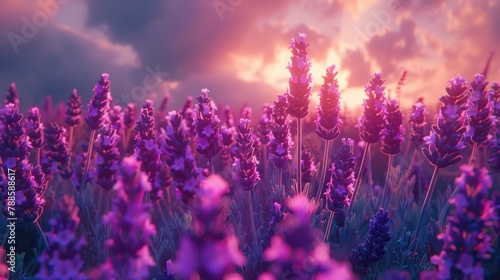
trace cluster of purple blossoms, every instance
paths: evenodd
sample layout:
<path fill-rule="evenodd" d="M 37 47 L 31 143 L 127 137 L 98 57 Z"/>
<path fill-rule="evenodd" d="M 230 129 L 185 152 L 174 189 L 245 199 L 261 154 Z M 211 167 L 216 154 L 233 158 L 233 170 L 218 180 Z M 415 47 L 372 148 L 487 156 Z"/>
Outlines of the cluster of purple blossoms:
<path fill-rule="evenodd" d="M 342 122 L 340 118 L 340 95 L 338 82 L 336 78 L 337 74 L 335 64 L 326 69 L 326 75 L 323 77 L 324 81 L 321 87 L 319 97 L 319 104 L 317 108 L 318 112 L 317 114 L 316 129 L 315 133 L 322 139 L 326 141 L 332 140 L 338 137 L 340 133 L 340 129 Z"/>
<path fill-rule="evenodd" d="M 465 118 L 464 114 L 467 107 L 468 98 L 465 94 L 467 89 L 466 82 L 460 75 L 450 81 L 451 86 L 446 88 L 447 94 L 439 99 L 442 103 L 437 116 L 437 124 L 433 126 L 429 136 L 425 137 L 428 147 L 423 149 L 424 154 L 431 164 L 439 168 L 444 168 L 460 161 L 462 157 L 459 153 L 464 147 L 462 140 L 466 131 L 466 127 L 464 126 Z"/>
<path fill-rule="evenodd" d="M 109 114 L 109 120 L 111 128 L 115 129 L 117 133 L 117 135 L 122 135 L 124 132 L 124 112 L 122 111 L 122 107 L 118 105 L 115 105 L 110 109 Z"/>
<path fill-rule="evenodd" d="M 160 151 L 158 145 L 157 129 L 154 117 L 153 102 L 147 99 L 141 110 L 140 118 L 135 129 L 138 133 L 135 137 L 135 154 L 142 163 L 142 170 L 148 175 L 148 179 L 151 183 L 153 187 L 150 198 L 156 201 L 162 198 L 162 190 L 156 187 L 155 181 L 160 164 Z"/>
<path fill-rule="evenodd" d="M 491 237 L 488 232 L 492 222 L 498 219 L 495 215 L 493 200 L 488 200 L 488 195 L 492 182 L 486 168 L 480 169 L 465 165 L 460 167 L 462 174 L 455 181 L 457 188 L 457 194 L 450 201 L 455 207 L 455 213 L 447 217 L 448 225 L 442 234 L 438 235 L 439 239 L 443 240 L 443 246 L 441 252 L 437 255 L 431 257 L 431 262 L 438 266 L 438 275 L 439 279 L 483 279 L 484 275 L 482 264 L 485 260 L 489 259 L 493 250 L 491 246 Z"/>
<path fill-rule="evenodd" d="M 0 157 L 3 164 L 4 174 L 7 174 L 7 168 L 13 169 L 20 165 L 22 161 L 26 160 L 29 155 L 28 151 L 29 147 L 28 143 L 24 139 L 25 130 L 24 129 L 23 115 L 19 113 L 19 107 L 10 102 L 0 111 L 0 118 L 1 126 Z"/>
<path fill-rule="evenodd" d="M 11 83 L 9 88 L 6 94 L 6 97 L 4 101 L 5 105 L 12 104 L 19 106 L 20 102 L 19 99 L 19 95 L 15 83 Z"/>
<path fill-rule="evenodd" d="M 316 166 L 314 162 L 314 156 L 310 153 L 305 145 L 302 147 L 301 156 L 301 170 L 302 174 L 301 178 L 304 185 L 312 182 L 313 176 L 317 170 Z"/>
<path fill-rule="evenodd" d="M 476 74 L 470 85 L 470 94 L 467 113 L 468 121 L 468 130 L 466 134 L 473 142 L 478 144 L 478 145 L 487 141 L 488 136 L 492 128 L 491 111 L 491 107 L 488 94 L 486 87 L 488 83 L 485 79 L 484 75 Z"/>
<path fill-rule="evenodd" d="M 234 142 L 235 131 L 234 127 L 227 127 L 226 123 L 223 123 L 220 130 L 221 140 L 222 149 L 221 152 L 221 161 L 223 165 L 224 166 L 228 166 L 230 163 L 233 157 L 231 153 L 231 148 Z"/>
<path fill-rule="evenodd" d="M 273 111 L 273 107 L 269 104 L 265 103 L 267 104 L 264 104 L 262 110 L 262 114 L 259 121 L 259 125 L 258 130 L 260 139 L 260 143 L 263 145 L 267 145 L 269 142 L 271 138 L 271 126 L 273 118 L 272 117 Z"/>
<path fill-rule="evenodd" d="M 184 201 L 188 201 L 193 198 L 199 186 L 199 181 L 200 171 L 196 166 L 196 162 L 189 146 L 190 141 L 185 134 L 185 123 L 181 114 L 174 111 L 171 111 L 166 118 L 167 124 L 165 132 L 165 141 L 164 145 L 168 155 L 166 162 L 169 167 L 173 181 L 179 193 L 181 194 Z"/>
<path fill-rule="evenodd" d="M 36 107 L 34 107 L 29 110 L 28 118 L 27 116 L 27 122 L 25 123 L 26 131 L 28 138 L 28 142 L 31 148 L 39 149 L 43 147 L 44 142 L 43 135 L 44 126 L 41 120 L 39 109 Z"/>
<path fill-rule="evenodd" d="M 355 273 L 361 276 L 367 275 L 372 265 L 376 262 L 380 261 L 387 252 L 387 244 L 392 240 L 392 232 L 390 231 L 390 227 L 392 220 L 389 215 L 389 211 L 380 208 L 373 218 L 370 222 L 369 231 L 364 243 L 358 245 L 357 249 L 353 249 L 349 258 L 353 266 L 353 269 Z"/>
<path fill-rule="evenodd" d="M 347 263 L 338 263 L 330 258 L 328 245 L 321 241 L 321 232 L 310 225 L 311 221 L 311 217 L 315 211 L 315 206 L 303 194 L 290 199 L 288 203 L 288 208 L 289 212 L 278 225 L 275 234 L 271 239 L 271 245 L 264 251 L 263 256 L 265 260 L 271 262 L 268 272 L 261 275 L 259 279 L 349 279 L 353 279 L 352 273 Z"/>
<path fill-rule="evenodd" d="M 232 110 L 230 106 L 226 106 L 224 109 L 224 114 L 225 120 L 224 122 L 227 127 L 230 128 L 235 126 L 233 114 Z"/>
<path fill-rule="evenodd" d="M 125 127 L 125 128 L 130 129 L 134 128 L 134 127 L 136 123 L 136 105 L 133 103 L 129 103 L 124 111 L 124 116 L 123 123 Z"/>
<path fill-rule="evenodd" d="M 361 139 L 367 143 L 372 144 L 378 142 L 381 138 L 385 123 L 385 104 L 386 100 L 384 92 L 385 88 L 383 85 L 385 81 L 381 78 L 382 74 L 380 73 L 375 73 L 374 78 L 370 80 L 370 85 L 365 85 L 365 92 L 369 98 L 363 100 L 364 114 L 359 118 L 357 126 L 359 129 Z"/>
<path fill-rule="evenodd" d="M 66 141 L 66 129 L 60 126 L 56 123 L 51 123 L 44 128 L 45 152 L 41 161 L 42 169 L 48 179 L 56 173 L 66 179 L 70 178 L 73 172 L 70 167 L 71 163 L 70 159 L 71 155 L 68 144 Z"/>
<path fill-rule="evenodd" d="M 64 120 L 69 127 L 73 127 L 77 126 L 81 124 L 81 116 L 83 112 L 82 109 L 82 103 L 81 98 L 78 94 L 77 90 L 75 89 L 74 89 L 67 102 L 66 116 Z"/>
<path fill-rule="evenodd" d="M 194 213 L 192 229 L 181 238 L 179 250 L 177 252 L 175 261 L 172 265 L 167 264 L 168 272 L 174 274 L 181 279 L 205 279 L 209 280 L 226 279 L 242 279 L 240 275 L 235 273 L 235 266 L 242 266 L 246 263 L 246 259 L 238 247 L 238 238 L 232 234 L 227 234 L 220 221 L 224 219 L 221 214 L 223 206 L 222 199 L 229 191 L 229 185 L 220 177 L 215 174 L 203 180 L 197 192 L 196 200 L 194 204 Z"/>
<path fill-rule="evenodd" d="M 293 144 L 291 140 L 288 107 L 288 103 L 285 95 L 278 95 L 278 101 L 274 101 L 273 118 L 273 122 L 271 127 L 272 135 L 273 136 L 269 144 L 271 151 L 271 157 L 276 167 L 283 168 L 291 158 L 290 151 Z"/>
<path fill-rule="evenodd" d="M 250 119 L 240 119 L 237 129 L 235 145 L 235 161 L 234 165 L 236 170 L 236 179 L 245 191 L 251 191 L 261 178 L 257 169 L 258 162 L 255 155 L 254 140 L 252 137 L 253 128 L 250 128 Z"/>
<path fill-rule="evenodd" d="M 420 98 L 417 102 L 413 104 L 412 114 L 410 114 L 410 120 L 409 122 L 412 129 L 412 134 L 411 132 L 410 138 L 415 147 L 418 148 L 424 143 L 425 131 L 426 124 L 427 124 L 425 120 L 428 113 L 423 102 L 423 98 Z"/>
<path fill-rule="evenodd" d="M 150 205 L 143 202 L 146 191 L 151 191 L 151 185 L 148 180 L 148 176 L 141 171 L 141 163 L 134 157 L 127 157 L 122 160 L 120 171 L 120 178 L 114 188 L 116 195 L 112 206 L 112 210 L 103 217 L 104 223 L 109 224 L 112 230 L 111 237 L 106 242 L 106 248 L 108 252 L 108 256 L 106 262 L 102 268 L 102 272 L 106 275 L 107 279 L 145 279 L 149 277 L 149 267 L 156 265 L 150 253 L 149 248 L 151 244 L 151 237 L 157 233 L 155 227 L 151 222 L 149 217 Z"/>
<path fill-rule="evenodd" d="M 97 137 L 96 144 L 96 150 L 97 154 L 95 162 L 97 166 L 96 167 L 96 184 L 103 188 L 104 190 L 109 191 L 113 188 L 117 181 L 118 161 L 120 158 L 120 154 L 118 150 L 117 145 L 119 138 L 115 129 L 110 127 L 105 127 L 101 129 L 100 133 Z"/>
<path fill-rule="evenodd" d="M 384 128 L 382 131 L 382 138 L 381 136 L 382 144 L 381 151 L 388 155 L 393 155 L 397 154 L 401 151 L 401 147 L 404 141 L 403 115 L 400 109 L 398 102 L 395 100 L 387 100 L 386 104 L 385 123 Z"/>
<path fill-rule="evenodd" d="M 311 93 L 311 86 L 312 78 L 310 73 L 311 63 L 309 59 L 307 49 L 309 45 L 306 41 L 307 35 L 303 33 L 299 33 L 298 39 L 293 38 L 291 41 L 290 48 L 292 53 L 291 62 L 287 67 L 291 75 L 289 82 L 289 91 L 286 96 L 289 104 L 289 114 L 295 118 L 303 118 L 307 116 Z"/>
<path fill-rule="evenodd" d="M 97 130 L 103 126 L 108 119 L 108 115 L 110 104 L 112 100 L 110 89 L 110 83 L 109 76 L 106 72 L 100 76 L 102 77 L 94 88 L 94 94 L 88 106 L 88 111 L 85 120 L 89 127 L 93 130 Z"/>
<path fill-rule="evenodd" d="M 199 154 L 210 160 L 219 153 L 222 148 L 220 144 L 220 137 L 219 133 L 220 127 L 220 121 L 216 114 L 217 107 L 212 99 L 208 97 L 209 89 L 203 89 L 201 95 L 197 97 L 198 103 L 195 110 L 196 114 L 195 122 L 197 135 L 196 139 L 197 141 L 197 147 L 196 149 Z"/>
<path fill-rule="evenodd" d="M 44 233 L 49 245 L 39 258 L 41 266 L 37 276 L 42 279 L 89 279 L 81 273 L 84 262 L 80 256 L 80 249 L 86 245 L 86 242 L 82 236 L 78 237 L 75 235 L 80 223 L 80 219 L 78 215 L 79 208 L 75 204 L 74 197 L 65 195 L 60 202 L 58 211 L 50 221 L 51 231 Z"/>

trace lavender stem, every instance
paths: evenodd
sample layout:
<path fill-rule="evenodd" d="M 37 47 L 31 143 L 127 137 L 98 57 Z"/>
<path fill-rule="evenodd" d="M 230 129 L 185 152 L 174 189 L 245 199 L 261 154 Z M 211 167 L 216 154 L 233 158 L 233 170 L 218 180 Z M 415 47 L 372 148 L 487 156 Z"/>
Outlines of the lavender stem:
<path fill-rule="evenodd" d="M 348 209 L 346 213 L 346 217 L 349 217 L 349 215 L 352 209 L 360 184 L 361 185 L 363 170 L 364 172 L 364 166 L 368 151 L 369 151 L 370 147 L 370 143 L 365 143 L 365 145 L 362 158 L 361 157 L 360 169 L 358 173 L 358 177 L 355 184 L 353 194 L 350 200 L 350 204 Z"/>
<path fill-rule="evenodd" d="M 87 157 L 85 165 L 84 174 L 83 172 L 82 180 L 80 186 L 80 191 L 81 191 L 85 188 L 87 179 L 88 173 L 90 166 L 91 157 L 93 148 L 94 140 L 96 132 L 96 130 L 91 130 L 88 149 L 87 153 Z"/>
<path fill-rule="evenodd" d="M 321 182 L 319 186 L 315 197 L 315 201 L 319 201 L 321 194 L 325 181 L 326 172 L 327 168 L 327 162 L 329 150 L 329 145 L 330 141 L 328 140 L 326 140 L 323 154 L 323 158 L 321 164 L 321 172 L 320 174 Z"/>
<path fill-rule="evenodd" d="M 416 234 L 418 237 L 418 232 L 420 229 L 421 224 L 423 219 L 423 214 L 426 208 L 430 202 L 435 186 L 437 180 L 439 168 L 436 166 L 434 166 L 433 174 L 432 175 L 427 192 L 423 203 L 421 207 L 419 217 L 416 228 L 417 234 Z"/>

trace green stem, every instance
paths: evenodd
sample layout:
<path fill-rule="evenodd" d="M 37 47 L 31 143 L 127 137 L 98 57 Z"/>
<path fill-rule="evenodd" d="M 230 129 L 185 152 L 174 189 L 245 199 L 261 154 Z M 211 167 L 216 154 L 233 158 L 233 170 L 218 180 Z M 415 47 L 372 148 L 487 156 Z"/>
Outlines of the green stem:
<path fill-rule="evenodd" d="M 35 223 L 34 223 L 36 227 L 44 241 L 45 248 L 48 249 L 49 247 L 48 241 L 47 240 L 39 223 L 38 222 L 37 220 Z"/>
<path fill-rule="evenodd" d="M 323 158 L 321 164 L 322 170 L 321 168 L 320 179 L 320 184 L 318 187 L 317 194 L 316 192 L 315 199 L 318 202 L 322 193 L 325 182 L 326 173 L 327 167 L 328 164 L 327 164 L 329 149 L 329 145 L 330 141 L 328 139 L 325 144 L 323 155 Z"/>
<path fill-rule="evenodd" d="M 253 207 L 253 203 L 252 198 L 251 191 L 248 191 L 247 194 L 247 198 L 249 202 L 250 214 L 252 229 L 253 239 L 253 243 L 254 245 L 256 250 L 258 251 L 258 247 L 256 229 L 255 225 Z"/>
<path fill-rule="evenodd" d="M 389 155 L 387 171 L 386 176 L 385 185 L 384 189 L 387 189 L 385 188 L 389 187 L 389 181 L 391 169 L 392 169 L 393 155 Z"/>
<path fill-rule="evenodd" d="M 82 180 L 80 186 L 80 191 L 82 191 L 85 187 L 87 179 L 88 173 L 90 166 L 91 157 L 93 148 L 95 134 L 96 132 L 96 130 L 91 130 L 88 149 L 87 154 L 87 159 L 85 165 L 84 174 L 83 172 Z"/>
<path fill-rule="evenodd" d="M 72 150 L 72 144 L 74 127 L 72 126 L 70 126 L 68 134 L 68 147 L 71 152 Z"/>
<path fill-rule="evenodd" d="M 416 232 L 417 231 L 420 231 L 420 226 L 421 226 L 424 214 L 426 208 L 430 202 L 435 186 L 437 180 L 439 168 L 435 165 L 434 168 L 430 183 L 423 203 L 420 210 L 419 217 L 416 228 Z M 417 232 L 417 236 L 418 236 L 418 232 Z"/>
<path fill-rule="evenodd" d="M 330 234 L 333 221 L 334 215 L 334 211 L 330 212 L 330 213 L 326 229 L 325 228 L 324 241 L 327 242 Z"/>
<path fill-rule="evenodd" d="M 363 171 L 364 170 L 365 162 L 367 155 L 369 148 L 370 150 L 370 145 L 369 143 L 365 143 L 363 154 L 361 159 L 360 168 L 358 172 L 358 177 L 355 183 L 353 194 L 350 201 L 350 204 L 346 213 L 346 217 L 348 218 L 350 213 L 351 213 L 352 207 L 355 201 L 358 190 L 361 184 Z"/>
<path fill-rule="evenodd" d="M 297 118 L 297 155 L 298 153 L 297 160 L 297 188 L 299 193 L 302 193 L 303 189 L 302 191 L 301 172 L 301 141 L 302 143 L 301 136 L 301 119 L 299 118 Z"/>

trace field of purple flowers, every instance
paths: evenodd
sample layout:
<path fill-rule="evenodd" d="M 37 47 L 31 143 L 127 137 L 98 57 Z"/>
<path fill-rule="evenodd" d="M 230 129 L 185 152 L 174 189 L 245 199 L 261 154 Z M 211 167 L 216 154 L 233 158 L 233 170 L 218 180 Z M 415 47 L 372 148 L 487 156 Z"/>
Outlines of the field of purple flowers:
<path fill-rule="evenodd" d="M 460 76 L 453 77 L 439 99 L 440 106 L 432 123 L 427 123 L 428 112 L 422 98 L 415 101 L 411 112 L 403 113 L 398 102 L 387 95 L 382 74 L 376 72 L 367 84 L 362 116 L 340 109 L 340 94 L 335 64 L 326 69 L 320 90 L 318 108 L 309 109 L 312 83 L 306 34 L 300 34 L 291 43 L 290 79 L 287 89 L 273 104 L 265 104 L 257 117 L 254 109 L 244 106 L 238 113 L 212 99 L 207 88 L 195 98 L 188 97 L 181 109 L 169 108 L 168 95 L 158 107 L 149 100 L 142 104 L 130 104 L 125 108 L 113 104 L 111 76 L 102 74 L 86 107 L 75 89 L 70 95 L 63 113 L 37 106 L 22 114 L 19 108 L 21 99 L 13 82 L 8 90 L 0 116 L 1 203 L 0 235 L 2 239 L 0 279 L 401 279 L 500 279 L 500 84 L 486 81 L 487 69 L 468 81 Z M 401 76 L 397 92 L 402 91 L 407 72 Z M 430 100 L 427 106 L 434 106 L 437 100 Z"/>

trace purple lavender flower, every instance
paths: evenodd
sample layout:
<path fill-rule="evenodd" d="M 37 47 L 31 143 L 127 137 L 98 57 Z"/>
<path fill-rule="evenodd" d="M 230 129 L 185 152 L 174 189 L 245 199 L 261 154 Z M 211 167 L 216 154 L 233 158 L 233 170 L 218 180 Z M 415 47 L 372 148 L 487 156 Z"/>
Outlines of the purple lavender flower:
<path fill-rule="evenodd" d="M 113 203 L 112 210 L 103 217 L 104 223 L 109 224 L 112 231 L 111 238 L 106 241 L 106 248 L 108 252 L 106 263 L 101 269 L 112 276 L 107 279 L 115 278 L 120 279 L 144 279 L 149 277 L 149 267 L 155 266 L 155 262 L 151 255 L 149 248 L 151 241 L 150 237 L 156 234 L 155 226 L 151 222 L 149 216 L 150 205 L 143 202 L 145 193 L 151 190 L 151 185 L 148 180 L 148 176 L 141 171 L 141 163 L 134 157 L 127 157 L 122 160 L 120 171 L 120 179 L 114 187 L 116 191 L 116 196 Z"/>
<path fill-rule="evenodd" d="M 401 147 L 404 141 L 403 135 L 405 130 L 402 125 L 403 123 L 403 115 L 396 100 L 387 100 L 386 105 L 385 123 L 384 128 L 382 131 L 382 146 L 381 151 L 388 155 L 393 155 L 397 154 L 401 151 Z"/>
<path fill-rule="evenodd" d="M 374 263 L 380 261 L 387 251 L 387 244 L 392 240 L 392 232 L 390 232 L 390 227 L 392 220 L 389 215 L 389 211 L 380 208 L 370 223 L 369 231 L 364 243 L 360 244 L 356 249 L 353 249 L 349 258 L 353 266 L 353 269 L 358 275 L 363 276 L 367 274 Z"/>
<path fill-rule="evenodd" d="M 317 108 L 318 112 L 316 123 L 316 129 L 315 133 L 321 138 L 326 141 L 334 140 L 340 133 L 340 128 L 342 121 L 339 116 L 340 112 L 340 95 L 338 82 L 336 78 L 338 72 L 335 71 L 336 67 L 337 66 L 333 65 L 326 69 L 326 73 L 323 77 L 324 81 L 320 91 L 319 98 L 320 102 Z"/>
<path fill-rule="evenodd" d="M 262 111 L 263 111 L 259 121 L 259 125 L 258 130 L 261 144 L 266 145 L 269 143 L 271 136 L 271 129 L 272 119 L 273 107 L 267 103 L 263 105 Z"/>
<path fill-rule="evenodd" d="M 489 166 L 493 171 L 498 172 L 500 173 L 500 119 L 495 119 L 496 127 L 498 127 L 495 131 L 492 139 L 490 145 L 490 156 L 488 162 Z"/>
<path fill-rule="evenodd" d="M 74 198 L 67 195 L 65 195 L 59 204 L 59 208 L 55 216 L 50 220 L 51 230 L 45 233 L 49 245 L 48 249 L 43 252 L 39 259 L 41 266 L 40 270 L 36 276 L 42 279 L 88 279 L 85 275 L 80 272 L 82 270 L 84 262 L 80 256 L 80 249 L 87 244 L 83 236 L 77 237 L 75 234 L 81 221 L 78 215 L 79 208 L 75 204 Z"/>
<path fill-rule="evenodd" d="M 292 279 L 292 277 L 301 277 L 299 279 L 353 279 L 352 273 L 346 263 L 338 263 L 329 257 L 329 246 L 321 241 L 321 232 L 317 229 L 310 226 L 311 218 L 315 210 L 315 206 L 304 196 L 300 195 L 292 198 L 288 201 L 289 214 L 284 217 L 282 222 L 277 227 L 275 235 L 271 238 L 271 245 L 264 251 L 263 256 L 266 261 L 272 262 L 268 274 L 273 275 L 269 279 Z"/>
<path fill-rule="evenodd" d="M 96 183 L 105 190 L 110 191 L 117 182 L 118 160 L 120 159 L 120 155 L 118 150 L 117 145 L 119 138 L 115 129 L 110 127 L 105 127 L 101 129 L 100 133 L 97 137 L 96 144 L 96 153 L 97 151 L 96 163 L 97 167 L 96 168 L 97 173 L 96 176 Z"/>
<path fill-rule="evenodd" d="M 425 131 L 426 124 L 425 118 L 428 113 L 423 102 L 423 98 L 419 98 L 417 102 L 413 104 L 412 112 L 410 115 L 410 120 L 409 122 L 412 129 L 412 134 L 411 132 L 410 138 L 415 147 L 418 148 L 424 143 Z"/>
<path fill-rule="evenodd" d="M 234 142 L 234 138 L 235 132 L 233 127 L 227 128 L 226 124 L 222 124 L 220 131 L 221 139 L 222 150 L 221 153 L 221 158 L 222 164 L 227 167 L 230 163 L 232 159 L 231 151 L 230 149 Z"/>
<path fill-rule="evenodd" d="M 240 119 L 247 119 L 251 120 L 252 118 L 252 108 L 246 103 L 244 103 L 240 110 Z"/>
<path fill-rule="evenodd" d="M 271 157 L 276 167 L 283 168 L 288 161 L 291 160 L 290 150 L 293 144 L 291 140 L 287 98 L 283 95 L 278 95 L 278 101 L 274 101 L 273 118 L 273 122 L 271 128 L 272 133 L 273 137 L 269 144 L 271 151 Z"/>
<path fill-rule="evenodd" d="M 499 119 L 500 119 L 500 83 L 496 82 L 494 82 L 491 87 L 489 91 L 490 102 L 492 103 L 492 115 Z"/>
<path fill-rule="evenodd" d="M 437 116 L 437 125 L 433 126 L 430 135 L 424 139 L 429 146 L 423 149 L 424 154 L 431 164 L 440 168 L 444 168 L 460 161 L 462 157 L 458 152 L 465 147 L 462 142 L 466 129 L 464 126 L 465 118 L 464 114 L 466 109 L 467 97 L 464 93 L 467 89 L 466 82 L 460 75 L 450 81 L 451 87 L 446 88 L 447 94 L 439 99 L 442 103 Z"/>
<path fill-rule="evenodd" d="M 197 142 L 197 147 L 196 149 L 198 153 L 210 160 L 216 155 L 217 155 L 222 148 L 220 144 L 220 135 L 219 137 L 220 121 L 216 114 L 217 107 L 212 99 L 208 97 L 209 89 L 203 89 L 201 95 L 197 99 L 199 103 L 197 105 L 195 110 L 196 112 L 196 116 L 195 120 L 197 136 L 196 138 Z"/>
<path fill-rule="evenodd" d="M 41 162 L 42 169 L 46 176 L 48 178 L 56 172 L 66 179 L 70 178 L 73 172 L 70 168 L 70 158 L 71 154 L 69 151 L 68 143 L 66 141 L 66 129 L 60 126 L 56 123 L 51 123 L 46 127 L 44 129 L 45 146 L 44 148 L 45 152 L 43 158 Z"/>
<path fill-rule="evenodd" d="M 238 240 L 236 236 L 227 233 L 218 221 L 221 215 L 223 196 L 229 192 L 229 185 L 220 177 L 216 175 L 212 175 L 204 180 L 199 188 L 196 201 L 194 207 L 196 209 L 193 221 L 192 230 L 182 237 L 180 246 L 177 252 L 175 261 L 168 269 L 182 279 L 208 279 L 206 280 L 225 279 L 234 270 L 235 266 L 241 266 L 245 264 L 246 258 L 241 252 L 238 247 Z"/>
<path fill-rule="evenodd" d="M 15 83 L 11 83 L 9 88 L 6 94 L 6 97 L 4 101 L 5 105 L 11 104 L 11 103 L 17 106 L 19 106 L 20 102 L 19 99 L 19 95 L 17 91 L 17 88 Z"/>
<path fill-rule="evenodd" d="M 127 106 L 127 107 L 124 112 L 124 118 L 123 122 L 126 128 L 130 129 L 134 127 L 136 123 L 136 105 L 133 103 L 129 103 Z"/>
<path fill-rule="evenodd" d="M 301 163 L 302 167 L 301 170 L 302 174 L 301 178 L 304 185 L 312 182 L 312 179 L 313 175 L 317 170 L 316 166 L 314 162 L 314 156 L 310 153 L 309 152 L 306 146 L 302 147 Z"/>
<path fill-rule="evenodd" d="M 308 113 L 309 99 L 311 95 L 311 86 L 312 78 L 310 72 L 311 64 L 309 60 L 307 49 L 309 45 L 306 41 L 307 35 L 303 33 L 299 33 L 298 39 L 293 38 L 291 41 L 290 48 L 292 53 L 291 62 L 287 65 L 291 75 L 289 82 L 289 92 L 287 95 L 287 100 L 289 104 L 289 114 L 295 118 L 304 118 Z"/>
<path fill-rule="evenodd" d="M 485 142 L 492 128 L 491 111 L 491 106 L 486 88 L 488 82 L 484 80 L 484 76 L 480 74 L 476 74 L 473 81 L 471 83 L 470 96 L 468 104 L 467 116 L 468 118 L 468 130 L 465 135 L 470 138 L 474 143 L 480 144 Z"/>
<path fill-rule="evenodd" d="M 117 133 L 118 137 L 124 133 L 124 126 L 123 128 L 124 122 L 124 112 L 122 111 L 122 107 L 118 105 L 115 105 L 110 109 L 109 114 L 109 119 L 111 128 L 115 129 Z"/>
<path fill-rule="evenodd" d="M 159 167 L 160 153 L 158 145 L 158 140 L 155 121 L 154 117 L 153 104 L 152 100 L 146 100 L 141 111 L 140 119 L 137 123 L 136 129 L 137 133 L 135 140 L 135 154 L 142 163 L 142 170 L 148 175 L 149 181 L 153 186 L 151 193 L 151 197 L 154 201 L 161 199 L 162 195 L 161 189 L 156 188 L 156 184 L 154 184 Z"/>
<path fill-rule="evenodd" d="M 109 76 L 106 72 L 100 76 L 102 77 L 94 88 L 94 94 L 88 106 L 88 111 L 85 120 L 86 122 L 92 130 L 96 130 L 102 127 L 104 123 L 108 118 L 108 114 L 110 103 L 112 100 L 110 89 L 110 85 Z"/>
<path fill-rule="evenodd" d="M 257 167 L 258 162 L 255 156 L 255 150 L 253 146 L 254 141 L 252 138 L 252 128 L 250 128 L 250 119 L 241 119 L 237 126 L 236 141 L 235 145 L 236 149 L 235 153 L 236 157 L 234 165 L 236 170 L 236 179 L 245 191 L 251 191 L 260 179 L 260 176 Z"/>
<path fill-rule="evenodd" d="M 196 167 L 196 163 L 189 146 L 189 141 L 186 137 L 185 132 L 185 124 L 182 115 L 172 110 L 167 117 L 167 125 L 165 133 L 165 141 L 168 154 L 166 161 L 167 164 L 170 168 L 172 178 L 178 191 L 182 196 L 184 201 L 189 201 L 194 197 L 196 190 L 199 186 L 199 179 L 200 170 Z"/>
<path fill-rule="evenodd" d="M 384 119 L 385 111 L 385 96 L 384 94 L 385 86 L 383 86 L 385 80 L 381 79 L 382 73 L 375 73 L 374 78 L 370 80 L 370 85 L 365 85 L 365 92 L 369 98 L 364 100 L 364 114 L 359 118 L 357 126 L 359 129 L 361 139 L 367 143 L 371 144 L 376 143 L 381 139 L 385 123 Z"/>
<path fill-rule="evenodd" d="M 6 105 L 0 112 L 1 131 L 0 152 L 0 158 L 3 164 L 4 174 L 8 174 L 7 169 L 9 168 L 13 169 L 20 165 L 22 161 L 26 160 L 29 156 L 28 149 L 29 147 L 27 142 L 22 139 L 25 133 L 24 126 L 23 115 L 19 113 L 19 107 L 11 103 Z"/>
<path fill-rule="evenodd" d="M 78 94 L 78 93 L 76 89 L 74 89 L 67 102 L 66 116 L 64 120 L 68 126 L 73 127 L 77 126 L 81 124 L 82 107 L 82 103 L 81 98 Z"/>
<path fill-rule="evenodd" d="M 224 122 L 228 128 L 231 128 L 235 126 L 234 121 L 233 113 L 231 107 L 227 106 L 224 109 L 225 122 Z"/>
<path fill-rule="evenodd" d="M 28 141 L 29 145 L 33 148 L 38 149 L 42 147 L 44 142 L 43 135 L 43 130 L 44 126 L 41 122 L 39 110 L 36 106 L 30 109 L 25 126 L 26 126 L 26 132 L 28 136 Z"/>
<path fill-rule="evenodd" d="M 483 279 L 483 270 L 482 263 L 491 257 L 493 250 L 491 246 L 491 237 L 488 233 L 488 228 L 494 220 L 498 219 L 494 213 L 494 204 L 492 200 L 488 200 L 488 192 L 492 185 L 492 181 L 485 168 L 480 169 L 465 165 L 461 165 L 460 169 L 462 173 L 455 181 L 457 188 L 457 195 L 451 199 L 450 203 L 455 206 L 455 213 L 447 217 L 448 225 L 443 233 L 437 237 L 444 242 L 441 253 L 430 258 L 431 262 L 438 266 L 438 272 L 439 279 Z"/>

